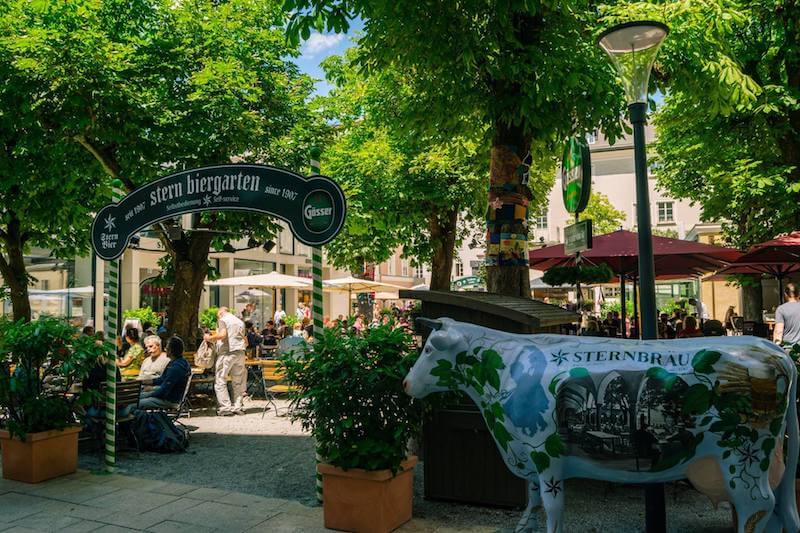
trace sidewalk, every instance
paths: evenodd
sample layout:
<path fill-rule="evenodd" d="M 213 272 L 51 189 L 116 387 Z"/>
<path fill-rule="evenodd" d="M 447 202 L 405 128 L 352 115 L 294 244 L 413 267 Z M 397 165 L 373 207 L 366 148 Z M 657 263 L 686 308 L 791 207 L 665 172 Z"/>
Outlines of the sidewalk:
<path fill-rule="evenodd" d="M 149 480 L 123 475 L 97 475 L 83 470 L 75 474 L 36 485 L 31 485 L 0 479 L 0 531 L 11 532 L 50 531 L 101 532 L 134 531 L 173 532 L 190 531 L 199 533 L 217 530 L 231 532 L 249 531 L 258 532 L 324 532 L 321 507 L 308 507 L 294 501 L 275 499 L 180 484 Z"/>

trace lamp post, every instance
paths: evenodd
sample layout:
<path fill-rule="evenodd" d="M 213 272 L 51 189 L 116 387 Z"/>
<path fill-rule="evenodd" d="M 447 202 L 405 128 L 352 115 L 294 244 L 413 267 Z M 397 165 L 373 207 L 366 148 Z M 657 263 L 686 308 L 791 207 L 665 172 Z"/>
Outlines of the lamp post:
<path fill-rule="evenodd" d="M 668 32 L 668 27 L 661 23 L 650 21 L 638 21 L 620 24 L 605 31 L 599 36 L 598 44 L 608 54 L 620 77 L 625 90 L 634 136 L 634 144 L 638 237 L 638 262 L 640 287 L 641 339 L 657 339 L 654 266 L 648 181 L 647 173 L 645 129 L 649 78 L 652 67 L 660 47 Z M 651 533 L 666 533 L 666 521 L 664 484 L 648 484 L 645 489 L 646 517 L 646 532 Z"/>

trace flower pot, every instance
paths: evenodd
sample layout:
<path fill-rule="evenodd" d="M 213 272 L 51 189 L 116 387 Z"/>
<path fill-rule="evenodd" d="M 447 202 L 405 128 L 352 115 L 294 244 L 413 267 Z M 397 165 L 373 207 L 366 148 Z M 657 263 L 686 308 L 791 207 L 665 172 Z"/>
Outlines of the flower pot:
<path fill-rule="evenodd" d="M 3 478 L 30 483 L 38 483 L 45 480 L 72 473 L 77 470 L 78 448 L 78 435 L 81 427 L 68 427 L 62 430 L 54 430 L 36 433 L 28 433 L 25 442 L 16 437 L 11 437 L 8 431 L 0 429 L 0 445 L 2 449 L 2 462 Z"/>
<path fill-rule="evenodd" d="M 417 461 L 417 456 L 411 456 L 401 464 L 402 470 L 393 476 L 391 470 L 368 471 L 361 469 L 344 470 L 327 464 L 320 464 L 316 467 L 323 477 L 323 498 L 324 524 L 326 528 L 363 533 L 386 533 L 395 529 L 411 519 L 413 494 L 413 468 Z"/>

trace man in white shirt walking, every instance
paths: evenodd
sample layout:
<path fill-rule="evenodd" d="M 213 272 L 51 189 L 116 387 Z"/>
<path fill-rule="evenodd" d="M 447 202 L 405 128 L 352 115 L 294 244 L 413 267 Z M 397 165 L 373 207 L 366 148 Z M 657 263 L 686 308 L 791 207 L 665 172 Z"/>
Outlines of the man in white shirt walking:
<path fill-rule="evenodd" d="M 286 315 L 286 313 L 282 308 L 281 304 L 277 304 L 277 308 L 274 314 L 273 319 L 274 323 L 276 327 L 279 325 L 281 320 L 285 319 Z"/>
<path fill-rule="evenodd" d="M 203 339 L 210 342 L 217 342 L 217 355 L 215 367 L 215 391 L 219 406 L 218 415 L 223 416 L 230 416 L 234 414 L 245 414 L 243 407 L 243 397 L 246 390 L 246 383 L 247 375 L 245 365 L 245 354 L 246 344 L 244 323 L 225 307 L 221 307 L 218 312 L 218 322 L 216 334 L 206 334 Z M 233 401 L 230 399 L 226 379 L 230 375 L 233 392 Z"/>

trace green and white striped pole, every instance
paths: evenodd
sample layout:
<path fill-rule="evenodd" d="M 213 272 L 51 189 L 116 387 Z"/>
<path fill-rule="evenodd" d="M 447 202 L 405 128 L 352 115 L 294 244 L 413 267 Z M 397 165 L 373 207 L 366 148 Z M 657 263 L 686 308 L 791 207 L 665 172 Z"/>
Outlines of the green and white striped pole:
<path fill-rule="evenodd" d="M 322 272 L 322 247 L 312 247 L 312 307 L 313 335 L 315 339 L 319 338 L 323 333 L 323 295 Z M 320 175 L 320 162 L 319 162 L 321 151 L 317 146 L 310 149 L 310 167 L 312 175 Z M 322 476 L 317 470 L 316 475 L 316 496 L 318 501 L 322 503 L 323 497 L 323 493 Z M 316 463 L 319 464 L 323 461 L 318 449 L 315 454 Z"/>
<path fill-rule="evenodd" d="M 116 452 L 116 362 L 114 356 L 106 363 L 106 400 L 105 463 L 106 471 L 113 472 L 115 468 L 116 460 L 115 456 Z M 106 305 L 105 322 L 106 338 L 113 343 L 120 328 L 120 319 L 118 306 L 119 300 L 119 270 L 120 260 L 116 259 L 105 263 L 109 297 Z M 112 202 L 118 203 L 124 195 L 121 182 L 116 179 L 112 185 Z"/>

